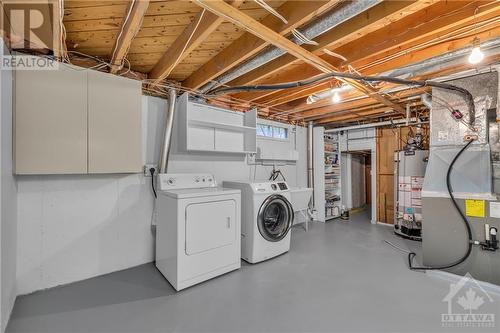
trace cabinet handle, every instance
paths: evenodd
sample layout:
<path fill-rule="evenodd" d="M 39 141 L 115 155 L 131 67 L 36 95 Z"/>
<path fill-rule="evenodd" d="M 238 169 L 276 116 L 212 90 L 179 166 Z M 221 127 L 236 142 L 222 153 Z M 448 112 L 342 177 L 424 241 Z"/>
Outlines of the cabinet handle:
<path fill-rule="evenodd" d="M 229 217 L 227 217 L 227 228 L 230 229 L 231 227 L 231 218 Z"/>

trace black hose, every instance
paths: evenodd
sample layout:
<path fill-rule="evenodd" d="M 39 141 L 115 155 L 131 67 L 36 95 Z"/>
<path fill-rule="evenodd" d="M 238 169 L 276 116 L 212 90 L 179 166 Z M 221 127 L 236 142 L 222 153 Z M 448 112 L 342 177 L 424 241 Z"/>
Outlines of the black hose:
<path fill-rule="evenodd" d="M 154 184 L 154 176 L 155 170 L 154 168 L 150 168 L 149 170 L 151 175 L 151 185 L 153 193 L 155 198 L 157 198 L 157 195 Z"/>
<path fill-rule="evenodd" d="M 334 78 L 344 78 L 358 81 L 373 82 L 377 82 L 381 81 L 404 85 L 416 86 L 420 87 L 429 86 L 449 90 L 461 94 L 466 101 L 469 111 L 469 124 L 473 126 L 475 119 L 475 110 L 474 99 L 471 93 L 466 89 L 450 84 L 432 81 L 418 80 L 410 80 L 386 76 L 362 76 L 357 74 L 340 72 L 330 72 L 316 77 L 305 80 L 274 84 L 264 85 L 254 85 L 216 88 L 210 91 L 205 95 L 208 97 L 223 94 L 234 93 L 248 91 L 277 90 L 287 89 L 309 85 L 329 79 Z"/>
<path fill-rule="evenodd" d="M 469 222 L 466 216 L 462 211 L 459 206 L 453 194 L 453 190 L 450 181 L 450 177 L 453 166 L 460 156 L 472 143 L 475 139 L 471 139 L 455 156 L 449 166 L 447 171 L 446 180 L 447 189 L 454 207 L 460 215 L 462 220 L 465 225 L 467 230 L 468 240 L 468 247 L 466 253 L 457 261 L 447 265 L 439 266 L 428 267 L 420 266 L 412 266 L 413 259 L 417 254 L 413 252 L 408 253 L 408 265 L 411 270 L 439 270 L 451 268 L 460 264 L 464 262 L 469 256 L 471 254 L 473 242 L 473 236 L 471 227 Z"/>

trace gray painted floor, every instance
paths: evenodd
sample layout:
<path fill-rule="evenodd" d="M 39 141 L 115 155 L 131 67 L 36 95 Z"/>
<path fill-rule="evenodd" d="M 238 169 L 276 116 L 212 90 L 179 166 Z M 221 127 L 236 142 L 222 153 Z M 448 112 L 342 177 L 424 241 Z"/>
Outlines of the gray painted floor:
<path fill-rule="evenodd" d="M 348 331 L 379 332 L 468 332 L 474 329 L 442 329 L 441 314 L 447 312 L 447 305 L 442 300 L 449 291 L 449 282 L 423 273 L 409 271 L 406 267 L 406 256 L 382 242 L 387 239 L 406 247 L 418 248 L 419 244 L 397 238 L 389 227 L 369 224 L 365 211 L 353 215 L 349 222 L 335 221 L 324 224 L 310 224 L 309 233 L 298 227 L 293 230 L 291 251 L 277 258 L 255 265 L 243 264 L 242 269 L 176 293 L 152 264 L 142 266 L 18 298 L 7 332 L 275 332 L 344 332 Z M 482 306 L 483 313 L 494 313 L 500 318 L 500 297 L 491 294 L 495 303 Z M 497 331 L 491 328 L 484 331 Z"/>

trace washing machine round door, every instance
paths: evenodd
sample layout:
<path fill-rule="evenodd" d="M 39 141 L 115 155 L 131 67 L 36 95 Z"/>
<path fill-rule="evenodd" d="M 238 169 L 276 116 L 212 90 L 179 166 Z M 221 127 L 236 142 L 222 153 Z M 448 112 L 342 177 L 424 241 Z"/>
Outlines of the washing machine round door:
<path fill-rule="evenodd" d="M 290 230 L 293 224 L 294 214 L 291 203 L 282 195 L 271 195 L 264 201 L 259 210 L 257 221 L 258 228 L 261 235 L 268 241 L 275 242 L 282 240 Z"/>

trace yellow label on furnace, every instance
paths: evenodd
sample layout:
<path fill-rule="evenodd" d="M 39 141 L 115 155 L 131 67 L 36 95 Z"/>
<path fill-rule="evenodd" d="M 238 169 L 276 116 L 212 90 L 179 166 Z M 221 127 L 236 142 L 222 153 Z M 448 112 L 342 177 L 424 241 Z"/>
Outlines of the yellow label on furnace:
<path fill-rule="evenodd" d="M 472 217 L 485 217 L 485 201 L 483 200 L 478 200 L 466 199 L 465 201 L 466 215 Z"/>

